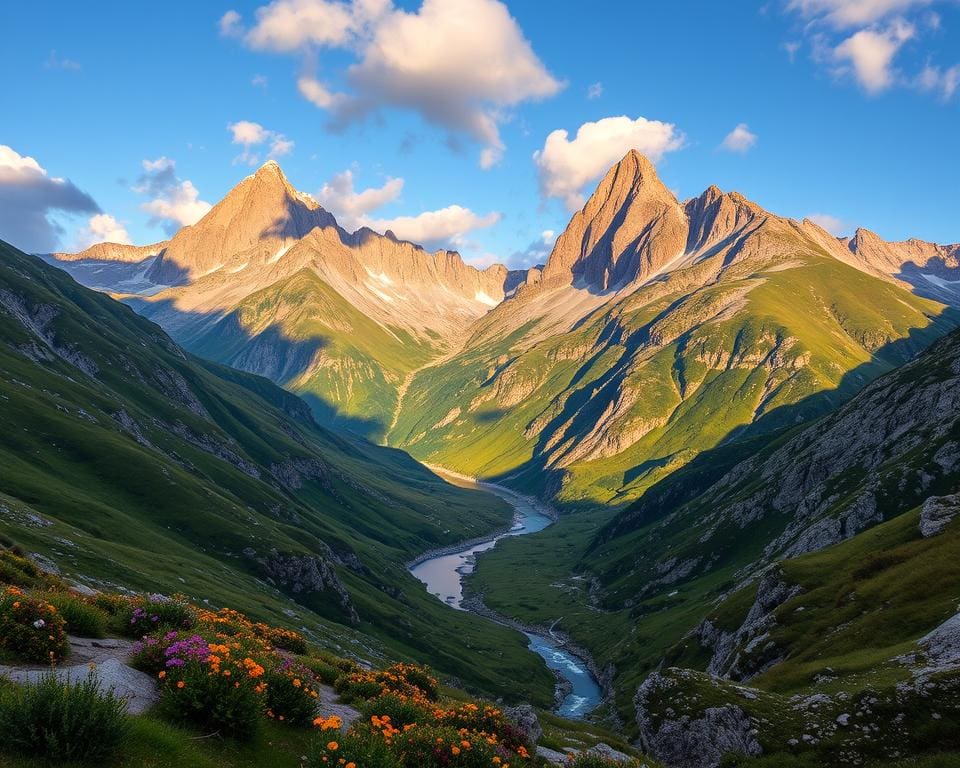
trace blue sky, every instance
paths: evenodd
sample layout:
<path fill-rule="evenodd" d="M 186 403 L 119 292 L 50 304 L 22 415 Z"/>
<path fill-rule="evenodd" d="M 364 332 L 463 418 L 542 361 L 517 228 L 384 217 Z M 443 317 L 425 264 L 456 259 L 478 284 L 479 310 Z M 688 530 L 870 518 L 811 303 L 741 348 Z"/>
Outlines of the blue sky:
<path fill-rule="evenodd" d="M 774 212 L 796 217 L 818 214 L 841 232 L 862 225 L 892 240 L 912 236 L 940 242 L 960 241 L 960 4 L 954 0 L 780 0 L 769 2 L 564 2 L 473 0 L 355 0 L 279 0 L 273 3 L 201 2 L 2 5 L 0 23 L 9 33 L 0 52 L 0 77 L 4 106 L 0 127 L 0 210 L 0 237 L 32 250 L 74 247 L 111 234 L 141 244 L 159 240 L 221 197 L 273 151 L 293 184 L 324 202 L 350 224 L 392 225 L 433 245 L 453 243 L 474 261 L 543 259 L 540 252 L 519 256 L 546 233 L 562 230 L 581 192 L 588 194 L 608 159 L 633 144 L 655 156 L 663 181 L 684 200 L 712 184 L 741 192 Z"/>

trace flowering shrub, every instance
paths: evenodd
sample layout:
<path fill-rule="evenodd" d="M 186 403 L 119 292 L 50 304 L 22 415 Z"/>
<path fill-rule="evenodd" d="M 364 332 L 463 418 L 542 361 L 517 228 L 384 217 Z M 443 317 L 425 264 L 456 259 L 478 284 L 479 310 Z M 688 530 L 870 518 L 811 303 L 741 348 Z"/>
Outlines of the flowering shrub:
<path fill-rule="evenodd" d="M 505 717 L 501 710 L 489 705 L 480 706 L 472 703 L 466 703 L 457 708 L 449 710 L 434 710 L 434 718 L 438 724 L 480 733 L 485 736 L 491 735 L 511 750 L 526 749 L 524 733 Z"/>
<path fill-rule="evenodd" d="M 397 738 L 394 750 L 400 755 L 401 764 L 407 768 L 490 768 L 494 766 L 508 768 L 514 760 L 523 760 L 499 743 L 494 737 L 462 729 L 440 726 L 416 726 L 409 729 Z"/>
<path fill-rule="evenodd" d="M 64 591 L 46 593 L 37 596 L 46 600 L 56 608 L 59 614 L 65 620 L 67 632 L 81 637 L 96 638 L 102 638 L 106 635 L 107 615 L 84 596 L 73 592 Z"/>
<path fill-rule="evenodd" d="M 394 754 L 389 745 L 377 732 L 366 728 L 352 730 L 344 735 L 323 735 L 312 745 L 306 765 L 310 768 L 326 768 L 333 766 L 340 768 L 402 768 L 399 758 Z"/>
<path fill-rule="evenodd" d="M 0 646 L 25 661 L 52 664 L 60 661 L 68 652 L 69 648 L 65 630 L 65 623 L 55 607 L 45 601 L 29 597 L 19 587 L 10 586 L 0 593 Z"/>
<path fill-rule="evenodd" d="M 408 724 L 428 721 L 432 715 L 431 711 L 422 705 L 403 699 L 393 694 L 383 694 L 364 703 L 360 709 L 367 718 L 377 718 L 391 723 L 394 727 L 401 728 Z"/>
<path fill-rule="evenodd" d="M 156 674 L 161 684 L 161 707 L 172 719 L 188 721 L 222 734 L 243 739 L 253 736 L 264 709 L 262 696 L 267 686 L 261 679 L 265 673 L 263 666 L 249 656 L 244 656 L 240 643 L 209 643 L 198 634 L 169 644 L 165 651 L 165 668 Z"/>
<path fill-rule="evenodd" d="M 313 721 L 316 710 L 318 697 L 317 682 L 313 674 L 307 667 L 288 658 L 282 658 L 279 663 L 265 674 L 267 715 L 280 721 L 298 725 L 307 725 Z"/>
<path fill-rule="evenodd" d="M 423 668 L 408 664 L 399 663 L 380 671 L 357 671 L 341 676 L 335 684 L 336 691 L 348 699 L 370 699 L 382 694 L 393 694 L 402 700 L 426 705 L 437 698 L 437 682 Z"/>
<path fill-rule="evenodd" d="M 0 583 L 9 584 L 24 587 L 33 586 L 43 581 L 45 576 L 35 564 L 21 552 L 15 549 L 0 549 Z"/>
<path fill-rule="evenodd" d="M 158 594 L 153 594 L 127 600 L 126 610 L 121 612 L 124 630 L 129 636 L 138 638 L 162 628 L 179 630 L 193 628 L 197 619 L 197 613 L 183 596 L 166 597 Z"/>

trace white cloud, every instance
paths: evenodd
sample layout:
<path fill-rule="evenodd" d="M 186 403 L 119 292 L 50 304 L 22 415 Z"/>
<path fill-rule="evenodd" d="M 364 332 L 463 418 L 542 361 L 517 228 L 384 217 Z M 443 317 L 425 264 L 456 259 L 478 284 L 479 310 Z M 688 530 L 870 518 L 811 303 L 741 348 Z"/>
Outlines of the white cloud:
<path fill-rule="evenodd" d="M 835 48 L 834 55 L 838 61 L 849 63 L 858 82 L 868 93 L 876 94 L 890 87 L 895 79 L 892 68 L 894 58 L 901 46 L 915 35 L 915 27 L 901 20 L 897 20 L 884 30 L 866 29 L 856 32 Z"/>
<path fill-rule="evenodd" d="M 849 225 L 844 221 L 838 217 L 824 213 L 810 213 L 806 218 L 832 234 L 839 237 L 844 235 L 849 229 Z"/>
<path fill-rule="evenodd" d="M 469 209 L 458 205 L 451 205 L 439 210 L 427 211 L 415 216 L 402 216 L 390 219 L 366 219 L 364 223 L 372 229 L 383 232 L 390 230 L 399 238 L 423 245 L 428 248 L 443 247 L 461 248 L 464 244 L 464 236 L 471 231 L 492 226 L 500 220 L 501 214 L 493 212 L 480 216 Z"/>
<path fill-rule="evenodd" d="M 251 80 L 251 86 L 258 87 L 266 89 L 268 86 L 268 76 L 260 74 L 256 74 Z"/>
<path fill-rule="evenodd" d="M 801 43 L 797 41 L 789 41 L 782 44 L 782 48 L 787 54 L 788 58 L 791 63 L 795 62 L 796 55 L 801 47 Z"/>
<path fill-rule="evenodd" d="M 76 250 L 83 250 L 94 244 L 104 242 L 127 244 L 132 243 L 131 237 L 124 226 L 114 216 L 107 214 L 98 214 L 91 217 L 86 225 L 79 229 L 76 236 Z"/>
<path fill-rule="evenodd" d="M 236 10 L 228 10 L 220 19 L 218 24 L 221 35 L 225 37 L 238 37 L 242 35 L 242 17 Z"/>
<path fill-rule="evenodd" d="M 790 0 L 785 7 L 805 19 L 804 30 L 810 41 L 814 60 L 831 68 L 835 74 L 852 76 L 867 93 L 875 95 L 897 85 L 935 94 L 943 101 L 949 100 L 956 91 L 960 77 L 960 64 L 945 66 L 930 62 L 929 57 L 921 70 L 916 53 L 922 58 L 925 38 L 936 35 L 942 24 L 942 17 L 931 6 L 956 4 L 956 0 Z M 907 51 L 903 49 L 907 41 L 914 41 Z M 795 52 L 787 49 L 792 61 Z"/>
<path fill-rule="evenodd" d="M 524 102 L 552 96 L 563 87 L 540 61 L 514 18 L 500 0 L 424 0 L 418 11 L 410 12 L 393 6 L 391 0 L 277 0 L 256 10 L 256 23 L 242 34 L 245 42 L 252 49 L 294 53 L 302 57 L 305 67 L 296 85 L 305 99 L 331 113 L 331 127 L 340 129 L 388 106 L 413 111 L 455 136 L 467 136 L 481 144 L 480 165 L 486 169 L 497 163 L 505 150 L 498 127 L 509 117 L 508 109 Z M 357 59 L 344 73 L 346 89 L 335 89 L 312 74 L 316 52 L 324 48 L 349 49 Z"/>
<path fill-rule="evenodd" d="M 514 252 L 507 259 L 507 266 L 516 269 L 527 269 L 534 266 L 544 264 L 556 241 L 556 233 L 552 230 L 545 230 L 525 248 Z"/>
<path fill-rule="evenodd" d="M 612 164 L 618 161 L 631 149 L 636 149 L 656 163 L 664 154 L 682 148 L 684 141 L 684 135 L 672 124 L 640 117 L 632 119 L 626 116 L 606 118 L 581 125 L 574 139 L 570 141 L 567 130 L 558 129 L 549 134 L 542 149 L 535 152 L 533 158 L 538 168 L 541 195 L 545 198 L 554 197 L 563 200 L 569 210 L 575 210 L 583 204 L 583 188 L 606 171 Z"/>
<path fill-rule="evenodd" d="M 739 123 L 731 132 L 727 134 L 722 143 L 722 147 L 728 151 L 742 154 L 747 152 L 754 147 L 759 137 L 754 133 L 750 131 L 747 123 Z"/>
<path fill-rule="evenodd" d="M 50 252 L 58 247 L 63 228 L 52 216 L 58 212 L 70 214 L 83 213 L 91 214 L 100 212 L 100 208 L 90 195 L 80 190 L 69 180 L 50 176 L 34 157 L 21 155 L 9 146 L 0 145 L 0 238 L 23 250 L 33 252 Z"/>
<path fill-rule="evenodd" d="M 917 79 L 917 85 L 921 90 L 936 93 L 944 101 L 950 100 L 960 86 L 960 63 L 944 70 L 937 66 L 928 64 L 921 72 Z"/>
<path fill-rule="evenodd" d="M 788 9 L 798 12 L 807 18 L 820 20 L 836 28 L 844 28 L 868 26 L 894 15 L 902 14 L 914 9 L 932 4 L 935 0 L 789 0 Z"/>
<path fill-rule="evenodd" d="M 590 85 L 587 90 L 587 98 L 591 100 L 599 98 L 603 94 L 604 90 L 603 83 L 598 81 Z"/>
<path fill-rule="evenodd" d="M 139 193 L 152 198 L 140 205 L 141 209 L 150 215 L 150 225 L 160 225 L 170 235 L 174 234 L 180 227 L 194 224 L 206 214 L 212 206 L 199 198 L 199 192 L 190 180 L 182 180 L 175 175 L 175 161 L 164 156 L 154 160 L 143 159 L 142 164 L 144 171 L 134 189 Z"/>
<path fill-rule="evenodd" d="M 294 149 L 294 141 L 289 139 L 281 133 L 267 129 L 258 123 L 244 120 L 229 124 L 227 128 L 232 134 L 232 143 L 240 145 L 245 149 L 234 159 L 234 163 L 244 163 L 250 165 L 257 165 L 260 160 L 260 155 L 251 148 L 269 142 L 268 158 L 277 158 L 288 154 Z"/>
<path fill-rule="evenodd" d="M 320 203 L 334 214 L 340 224 L 351 231 L 364 225 L 366 215 L 397 199 L 402 191 L 405 181 L 401 178 L 389 178 L 382 186 L 368 188 L 359 192 L 355 191 L 352 171 L 348 169 L 335 175 L 321 188 L 316 197 Z"/>

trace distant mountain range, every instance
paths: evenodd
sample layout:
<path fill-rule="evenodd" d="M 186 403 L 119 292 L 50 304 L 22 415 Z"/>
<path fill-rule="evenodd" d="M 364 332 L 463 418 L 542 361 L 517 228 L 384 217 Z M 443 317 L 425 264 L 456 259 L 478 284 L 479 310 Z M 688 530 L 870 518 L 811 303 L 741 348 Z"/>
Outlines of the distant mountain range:
<path fill-rule="evenodd" d="M 272 160 L 242 181 L 196 225 L 184 228 L 168 241 L 145 247 L 100 244 L 78 254 L 55 254 L 49 259 L 88 285 L 111 292 L 166 329 L 180 343 L 201 356 L 262 375 L 306 397 L 320 422 L 405 448 L 416 457 L 472 474 L 514 478 L 514 483 L 570 504 L 581 502 L 627 503 L 659 478 L 717 444 L 820 414 L 852 395 L 876 375 L 907 360 L 958 323 L 960 247 L 917 242 L 889 243 L 862 229 L 851 239 L 836 238 L 809 220 L 799 222 L 771 214 L 742 196 L 712 187 L 684 204 L 675 199 L 647 159 L 632 151 L 607 173 L 582 210 L 573 216 L 544 266 L 519 273 L 498 265 L 479 271 L 452 252 L 436 252 L 365 229 L 349 234 L 312 198 L 293 189 Z"/>

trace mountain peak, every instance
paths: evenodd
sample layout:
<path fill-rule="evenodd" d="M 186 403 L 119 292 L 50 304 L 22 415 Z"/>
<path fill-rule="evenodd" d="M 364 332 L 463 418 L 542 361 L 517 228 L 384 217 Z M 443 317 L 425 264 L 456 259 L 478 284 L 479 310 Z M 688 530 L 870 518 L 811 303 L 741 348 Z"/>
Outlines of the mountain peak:
<path fill-rule="evenodd" d="M 645 278 L 659 269 L 682 252 L 686 239 L 687 227 L 685 214 L 676 199 L 659 178 L 651 161 L 636 150 L 630 150 L 620 161 L 610 168 L 581 211 L 574 215 L 565 231 L 558 240 L 543 272 L 543 284 L 548 285 L 571 283 L 594 289 L 605 290 Z"/>

